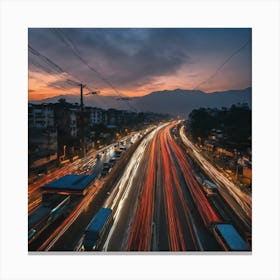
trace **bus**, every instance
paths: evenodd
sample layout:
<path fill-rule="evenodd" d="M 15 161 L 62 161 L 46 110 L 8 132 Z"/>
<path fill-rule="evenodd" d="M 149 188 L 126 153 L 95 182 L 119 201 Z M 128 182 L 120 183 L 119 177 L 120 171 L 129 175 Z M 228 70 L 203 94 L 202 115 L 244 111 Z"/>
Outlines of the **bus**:
<path fill-rule="evenodd" d="M 224 223 L 218 223 L 213 226 L 213 232 L 214 236 L 221 247 L 226 251 L 248 251 L 250 250 L 249 246 L 237 231 L 233 225 Z"/>
<path fill-rule="evenodd" d="M 92 220 L 88 226 L 85 232 L 84 237 L 81 248 L 81 251 L 96 251 L 100 249 L 102 241 L 102 238 L 104 238 L 112 225 L 113 220 L 112 209 L 108 208 L 101 208 Z"/>

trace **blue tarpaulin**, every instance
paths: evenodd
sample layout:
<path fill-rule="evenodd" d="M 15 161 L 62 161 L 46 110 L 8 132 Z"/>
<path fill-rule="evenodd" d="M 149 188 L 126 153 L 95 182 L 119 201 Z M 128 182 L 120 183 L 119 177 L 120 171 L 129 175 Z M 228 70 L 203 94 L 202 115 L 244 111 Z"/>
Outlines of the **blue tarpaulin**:
<path fill-rule="evenodd" d="M 84 190 L 94 179 L 97 176 L 93 175 L 85 175 L 73 174 L 71 175 L 66 175 L 42 187 L 42 190 L 58 189 L 61 190 L 71 190 L 76 191 L 74 190 L 80 191 Z"/>

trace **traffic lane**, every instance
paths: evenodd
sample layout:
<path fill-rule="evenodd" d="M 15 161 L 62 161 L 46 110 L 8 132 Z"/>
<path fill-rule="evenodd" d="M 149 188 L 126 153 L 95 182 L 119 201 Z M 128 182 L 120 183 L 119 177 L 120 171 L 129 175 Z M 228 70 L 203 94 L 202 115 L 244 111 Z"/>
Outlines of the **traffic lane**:
<path fill-rule="evenodd" d="M 163 178 L 164 178 L 163 182 L 164 198 L 166 218 L 167 221 L 170 250 L 175 251 L 186 250 L 185 244 L 182 235 L 182 229 L 178 219 L 178 215 L 174 200 L 174 192 L 171 174 L 170 173 L 170 166 L 169 162 L 168 155 L 165 145 L 165 141 L 161 133 L 160 140 L 160 145 L 162 149 L 162 153 L 163 173 Z"/>
<path fill-rule="evenodd" d="M 220 181 L 218 181 L 216 177 L 213 177 L 207 173 L 208 168 L 206 170 L 203 166 L 199 166 L 202 168 L 202 172 L 208 176 L 214 182 L 215 182 L 218 187 L 218 189 L 219 193 L 228 206 L 231 210 L 231 211 L 235 213 L 239 220 L 240 221 L 238 222 L 243 224 L 243 229 L 247 231 L 251 231 L 251 218 L 248 218 L 247 214 L 245 213 L 243 208 L 241 206 L 236 200 L 229 192 L 227 188 L 225 186 L 221 185 Z"/>
<path fill-rule="evenodd" d="M 169 236 L 170 246 L 171 250 L 176 251 L 184 251 L 191 250 L 189 251 L 197 250 L 196 242 L 191 224 L 188 215 L 188 207 L 182 193 L 175 167 L 167 141 L 167 137 L 168 131 L 176 124 L 173 124 L 166 128 L 161 135 L 160 139 L 162 150 L 163 165 L 164 175 L 165 180 L 164 183 L 165 196 L 165 200 L 167 211 L 167 216 L 169 231 Z"/>
<path fill-rule="evenodd" d="M 202 218 L 206 227 L 216 222 L 220 222 L 220 218 L 217 212 L 213 208 L 207 199 L 205 194 L 202 190 L 196 178 L 192 167 L 186 157 L 183 151 L 177 143 L 173 140 L 169 134 L 170 141 L 174 144 L 172 146 L 175 155 L 183 172 L 183 175 L 191 193 L 194 201 Z"/>
<path fill-rule="evenodd" d="M 126 208 L 127 202 L 131 203 L 132 207 L 136 207 L 138 203 L 138 196 L 135 202 L 135 198 L 130 200 L 131 191 L 134 187 L 133 184 L 135 178 L 135 186 L 140 188 L 142 181 L 143 175 L 138 171 L 141 164 L 149 162 L 146 160 L 142 160 L 145 153 L 147 147 L 154 136 L 161 127 L 160 126 L 146 136 L 139 145 L 137 149 L 132 156 L 124 172 L 124 174 L 115 187 L 113 192 L 105 203 L 105 207 L 113 208 L 114 212 L 114 222 L 106 241 L 103 250 L 116 250 L 116 248 L 119 248 L 119 236 L 118 232 L 124 232 L 130 228 L 129 226 L 124 228 L 124 221 L 130 221 L 130 217 L 133 219 L 132 211 L 124 211 Z M 127 218 L 127 213 L 131 214 Z M 127 243 L 124 240 L 122 243 L 123 244 Z"/>
<path fill-rule="evenodd" d="M 127 245 L 130 232 L 131 232 L 132 224 L 134 220 L 136 209 L 140 199 L 140 193 L 142 188 L 142 184 L 143 176 L 147 170 L 146 166 L 148 162 L 148 157 L 145 156 L 145 160 L 141 161 L 138 171 L 135 177 L 134 177 L 132 185 L 127 197 L 123 201 L 121 205 L 117 204 L 114 208 L 115 211 L 120 211 L 119 207 L 121 207 L 121 213 L 119 217 L 114 225 L 115 226 L 114 230 L 111 235 L 106 250 L 109 251 L 127 251 Z"/>
<path fill-rule="evenodd" d="M 163 187 L 164 181 L 163 174 L 162 169 L 163 171 L 162 156 L 161 158 L 162 149 L 159 144 L 159 139 L 156 147 L 157 151 L 156 152 L 157 163 L 156 178 L 155 194 L 155 198 L 154 205 L 155 203 L 154 212 L 154 236 L 152 246 L 153 251 L 170 251 L 167 220 L 166 217 L 167 217 L 165 205 L 164 200 L 164 192 Z"/>
<path fill-rule="evenodd" d="M 251 196 L 243 192 L 232 182 L 225 177 L 224 174 L 217 169 L 203 157 L 197 149 L 186 136 L 183 131 L 183 127 L 181 127 L 180 132 L 180 136 L 184 144 L 192 149 L 193 154 L 198 161 L 205 172 L 217 185 L 220 191 L 221 190 L 224 197 L 230 204 L 233 209 L 238 211 L 241 217 L 246 224 L 250 227 L 251 221 L 252 200 Z"/>
<path fill-rule="evenodd" d="M 211 233 L 208 228 L 206 228 L 194 202 L 188 186 L 184 178 L 183 173 L 177 160 L 173 152 L 172 150 L 172 156 L 174 161 L 179 182 L 179 187 L 180 185 L 182 190 L 183 196 L 188 208 L 187 214 L 195 235 L 196 241 L 195 240 L 196 246 L 195 250 L 206 251 L 221 251 L 221 248 Z M 169 147 L 172 149 L 172 145 Z"/>
<path fill-rule="evenodd" d="M 143 186 L 140 199 L 134 219 L 133 224 L 127 246 L 127 250 L 132 251 L 151 251 L 152 233 L 153 212 L 155 180 L 156 166 L 155 143 L 156 143 L 157 135 L 155 135 L 145 153 L 146 155 L 146 159 L 144 159 L 144 163 L 148 162 L 148 164 L 145 164 L 145 169 L 139 170 L 141 175 L 140 179 L 145 178 L 143 183 L 140 181 Z"/>
<path fill-rule="evenodd" d="M 198 163 L 200 170 L 200 172 L 204 175 L 201 177 L 208 177 L 214 182 L 215 182 L 218 188 L 219 194 L 223 200 L 224 200 L 227 205 L 227 208 L 236 216 L 239 221 L 237 221 L 237 223 L 242 224 L 243 230 L 244 231 L 250 232 L 251 230 L 251 219 L 247 217 L 246 213 L 244 211 L 238 202 L 234 199 L 225 186 L 221 185 L 220 181 L 217 180 L 215 176 L 211 176 L 208 169 L 199 162 Z M 188 151 L 188 154 L 193 158 L 195 158 L 192 152 Z"/>
<path fill-rule="evenodd" d="M 238 214 L 229 207 L 227 202 L 224 200 L 223 196 L 220 196 L 220 192 L 219 191 L 216 195 L 207 197 L 210 203 L 222 219 L 224 222 L 228 222 L 233 224 L 238 230 L 241 235 L 246 239 L 246 237 L 250 236 L 251 231 L 246 227 L 242 221 L 238 216 Z"/>
<path fill-rule="evenodd" d="M 197 250 L 197 245 L 187 211 L 184 198 L 179 185 L 177 175 L 174 168 L 174 163 L 171 159 L 170 153 L 167 149 L 165 136 L 169 128 L 164 128 L 159 133 L 158 142 L 155 149 L 155 138 L 152 144 L 152 152 L 150 152 L 150 162 L 149 169 L 150 173 L 144 183 L 143 191 L 135 219 L 129 242 L 128 249 L 133 250 L 147 251 L 151 249 L 151 243 L 153 243 L 152 249 L 164 250 L 185 251 L 187 246 L 191 250 Z M 157 184 L 154 183 L 155 175 L 154 170 L 157 170 Z M 155 157 L 160 164 L 160 168 L 156 168 Z M 155 209 L 153 223 L 151 219 L 153 209 Z M 154 156 L 155 150 L 157 150 L 157 156 Z M 158 197 L 154 197 L 154 193 L 158 194 Z M 155 189 L 155 185 L 161 186 Z M 158 238 L 165 235 L 165 238 Z M 170 169 L 172 175 L 170 177 Z"/>

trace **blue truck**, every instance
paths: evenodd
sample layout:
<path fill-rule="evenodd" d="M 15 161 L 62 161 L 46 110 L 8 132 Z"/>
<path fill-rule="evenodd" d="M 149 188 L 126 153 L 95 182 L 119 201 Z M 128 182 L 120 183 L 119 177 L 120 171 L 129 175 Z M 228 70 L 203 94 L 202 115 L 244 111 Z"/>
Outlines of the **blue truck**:
<path fill-rule="evenodd" d="M 101 208 L 92 220 L 86 229 L 84 236 L 84 239 L 81 248 L 82 251 L 98 251 L 102 242 L 102 238 L 104 238 L 108 232 L 112 224 L 113 220 L 112 210 L 109 208 Z"/>
<path fill-rule="evenodd" d="M 243 238 L 242 238 L 233 225 L 224 223 L 218 223 L 213 226 L 213 233 L 217 241 L 220 245 L 225 251 L 249 251 L 250 249 L 248 245 Z"/>

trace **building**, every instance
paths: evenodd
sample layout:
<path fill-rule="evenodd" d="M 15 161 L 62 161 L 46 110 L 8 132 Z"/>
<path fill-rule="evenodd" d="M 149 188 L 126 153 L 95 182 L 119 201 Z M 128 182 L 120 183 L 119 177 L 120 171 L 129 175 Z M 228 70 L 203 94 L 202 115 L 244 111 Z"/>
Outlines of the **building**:
<path fill-rule="evenodd" d="M 69 113 L 69 133 L 72 138 L 76 138 L 78 135 L 78 115 L 76 111 L 70 110 Z"/>
<path fill-rule="evenodd" d="M 97 124 L 104 123 L 106 123 L 107 122 L 106 111 L 100 108 L 93 108 L 87 107 L 86 109 L 89 114 L 89 126 L 92 127 Z"/>
<path fill-rule="evenodd" d="M 28 103 L 28 141 L 29 167 L 37 167 L 48 162 L 53 160 L 56 156 L 57 148 L 57 130 L 55 124 L 55 117 L 54 108 L 49 104 L 36 104 Z"/>
<path fill-rule="evenodd" d="M 52 128 L 56 125 L 55 124 L 54 117 L 55 119 L 54 111 L 53 107 L 47 104 L 41 104 L 39 105 L 30 103 L 28 106 L 28 122 L 29 128 L 41 129 Z"/>
<path fill-rule="evenodd" d="M 128 126 L 134 126 L 139 120 L 140 122 L 140 118 L 138 118 L 138 113 L 130 111 L 122 111 L 122 121 L 123 125 Z"/>
<path fill-rule="evenodd" d="M 75 104 L 69 103 L 64 99 L 60 99 L 57 103 L 43 104 L 29 104 L 28 118 L 29 128 L 29 166 L 36 160 L 38 164 L 45 163 L 53 159 L 55 154 L 59 163 L 64 164 L 70 161 L 74 160 L 88 150 L 95 147 L 96 143 L 103 145 L 109 143 L 116 133 L 127 133 L 130 128 L 137 129 L 138 126 L 140 129 L 143 124 L 147 124 L 167 118 L 167 115 L 148 113 L 138 113 L 129 111 L 112 109 L 105 110 L 100 108 L 85 107 L 83 113 L 80 104 L 76 103 Z M 44 157 L 49 157 L 45 160 L 41 159 Z"/>
<path fill-rule="evenodd" d="M 81 132 L 80 127 L 81 129 L 81 113 L 79 109 L 74 107 L 73 108 L 60 105 L 61 106 L 56 106 L 55 111 L 55 120 L 57 128 L 57 133 L 58 157 L 60 161 L 64 161 L 66 158 L 71 159 L 79 153 L 81 145 L 80 141 L 81 141 L 80 136 Z"/>
<path fill-rule="evenodd" d="M 114 128 L 120 126 L 122 123 L 122 111 L 121 111 L 114 109 L 108 109 L 107 112 L 107 121 L 106 123 L 107 127 Z"/>

